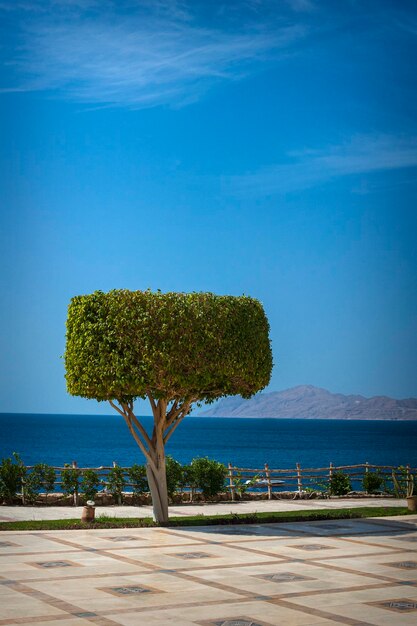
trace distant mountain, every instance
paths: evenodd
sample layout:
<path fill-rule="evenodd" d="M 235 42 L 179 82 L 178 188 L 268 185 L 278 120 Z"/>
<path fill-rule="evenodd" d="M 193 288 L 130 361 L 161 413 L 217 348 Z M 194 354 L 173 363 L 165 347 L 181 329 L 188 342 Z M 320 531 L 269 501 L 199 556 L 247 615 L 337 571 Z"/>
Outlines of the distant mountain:
<path fill-rule="evenodd" d="M 417 420 L 417 398 L 398 400 L 384 396 L 377 396 L 369 398 L 359 395 L 352 395 L 334 394 L 324 389 L 308 385 L 301 385 L 279 392 L 261 393 L 246 401 L 239 396 L 223 399 L 217 405 L 200 414 L 204 416 L 227 417 L 265 417 L 288 418 L 355 419 Z"/>

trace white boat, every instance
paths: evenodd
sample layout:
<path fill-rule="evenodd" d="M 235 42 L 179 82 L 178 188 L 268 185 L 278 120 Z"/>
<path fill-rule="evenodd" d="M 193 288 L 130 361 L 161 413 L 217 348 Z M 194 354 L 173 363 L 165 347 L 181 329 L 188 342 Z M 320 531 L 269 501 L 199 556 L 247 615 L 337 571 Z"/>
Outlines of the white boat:
<path fill-rule="evenodd" d="M 245 484 L 254 486 L 259 485 L 263 486 L 264 485 L 278 486 L 286 484 L 285 483 L 285 481 L 278 479 L 272 479 L 268 480 L 264 478 L 262 479 L 258 479 L 255 481 L 251 480 L 247 480 Z"/>

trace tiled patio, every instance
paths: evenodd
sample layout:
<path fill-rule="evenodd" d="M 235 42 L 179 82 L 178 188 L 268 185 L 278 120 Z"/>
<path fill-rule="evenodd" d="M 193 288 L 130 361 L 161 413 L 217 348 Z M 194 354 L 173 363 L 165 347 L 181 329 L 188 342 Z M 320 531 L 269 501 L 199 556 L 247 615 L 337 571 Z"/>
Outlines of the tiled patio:
<path fill-rule="evenodd" d="M 118 625 L 181 626 L 322 626 L 331 624 L 397 626 L 417 625 L 417 515 L 404 517 L 300 523 L 213 527 L 22 532 L 1 532 L 0 537 L 0 626 L 11 624 L 46 626 L 114 626 Z"/>

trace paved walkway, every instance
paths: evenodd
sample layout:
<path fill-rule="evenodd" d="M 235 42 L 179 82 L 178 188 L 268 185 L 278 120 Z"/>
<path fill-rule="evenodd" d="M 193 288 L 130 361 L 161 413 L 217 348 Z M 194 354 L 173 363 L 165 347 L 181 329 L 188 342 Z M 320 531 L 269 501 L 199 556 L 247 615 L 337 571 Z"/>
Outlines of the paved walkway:
<path fill-rule="evenodd" d="M 0 532 L 0 626 L 19 624 L 23 626 L 170 626 L 323 626 L 327 625 L 384 626 L 409 626 L 417 624 L 417 515 L 400 517 L 319 522 L 215 527 L 129 529 L 23 532 Z"/>
<path fill-rule="evenodd" d="M 406 501 L 389 498 L 373 498 L 341 499 L 336 498 L 332 499 L 284 500 L 233 502 L 225 502 L 213 504 L 175 505 L 169 507 L 169 516 L 213 515 L 226 513 L 241 513 L 283 511 L 310 509 L 341 508 L 360 507 L 406 506 Z M 38 520 L 59 519 L 77 519 L 81 517 L 82 507 L 44 507 L 0 506 L 0 521 Z M 101 506 L 96 508 L 96 516 L 103 515 L 117 517 L 152 517 L 152 506 Z"/>

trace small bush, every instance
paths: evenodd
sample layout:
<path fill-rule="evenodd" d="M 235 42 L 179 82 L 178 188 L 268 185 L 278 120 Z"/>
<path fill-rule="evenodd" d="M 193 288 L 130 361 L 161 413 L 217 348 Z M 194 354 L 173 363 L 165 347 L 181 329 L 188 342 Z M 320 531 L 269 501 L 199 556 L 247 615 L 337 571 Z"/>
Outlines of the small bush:
<path fill-rule="evenodd" d="M 331 495 L 345 495 L 349 493 L 352 489 L 351 484 L 350 477 L 346 475 L 342 471 L 333 473 L 329 483 L 329 491 Z"/>
<path fill-rule="evenodd" d="M 134 495 L 138 496 L 149 491 L 146 473 L 146 467 L 142 465 L 135 464 L 130 467 L 128 471 L 129 482 L 130 481 L 132 485 L 132 491 Z"/>
<path fill-rule="evenodd" d="M 22 491 L 22 482 L 26 475 L 26 469 L 19 455 L 15 451 L 12 455 L 13 458 L 2 458 L 0 465 L 0 500 L 10 503 L 15 499 L 17 493 Z"/>
<path fill-rule="evenodd" d="M 44 491 L 47 499 L 48 494 L 54 490 L 56 475 L 54 468 L 44 463 L 39 463 L 34 466 L 31 472 L 27 475 L 24 486 L 25 496 L 26 500 L 30 502 L 34 502 L 39 492 Z"/>
<path fill-rule="evenodd" d="M 61 473 L 61 487 L 64 494 L 74 496 L 74 504 L 76 503 L 78 496 L 80 485 L 80 470 L 69 465 L 70 464 L 65 464 L 65 468 Z"/>
<path fill-rule="evenodd" d="M 101 482 L 98 474 L 95 470 L 91 469 L 87 469 L 82 473 L 82 477 L 80 485 L 80 490 L 86 500 L 94 500 L 97 493 L 101 484 Z"/>
<path fill-rule="evenodd" d="M 374 494 L 380 491 L 384 483 L 384 479 L 379 472 L 371 472 L 367 471 L 369 472 L 365 472 L 362 482 L 363 489 L 370 494 Z"/>
<path fill-rule="evenodd" d="M 213 497 L 220 493 L 224 490 L 226 475 L 227 477 L 227 470 L 226 466 L 219 462 L 206 457 L 193 459 L 190 466 L 194 485 L 202 491 L 204 497 Z"/>
<path fill-rule="evenodd" d="M 109 470 L 106 483 L 107 490 L 111 493 L 114 499 L 118 504 L 122 504 L 122 493 L 125 486 L 126 482 L 123 471 L 121 467 L 116 465 L 110 470 Z"/>
<path fill-rule="evenodd" d="M 169 454 L 166 458 L 166 469 L 167 487 L 168 495 L 172 498 L 175 493 L 178 489 L 182 481 L 183 475 L 183 468 L 181 464 L 172 457 Z"/>

